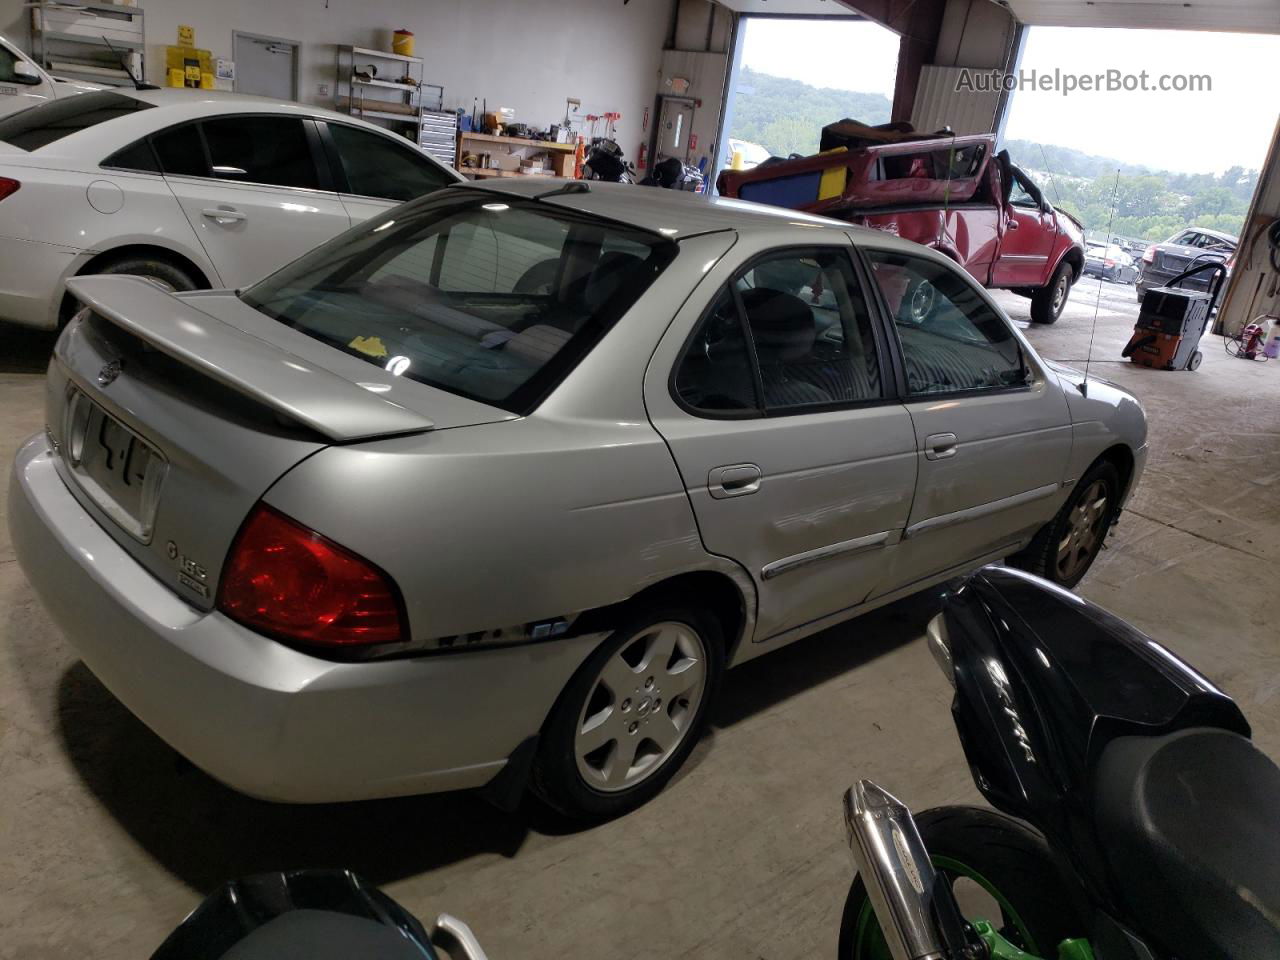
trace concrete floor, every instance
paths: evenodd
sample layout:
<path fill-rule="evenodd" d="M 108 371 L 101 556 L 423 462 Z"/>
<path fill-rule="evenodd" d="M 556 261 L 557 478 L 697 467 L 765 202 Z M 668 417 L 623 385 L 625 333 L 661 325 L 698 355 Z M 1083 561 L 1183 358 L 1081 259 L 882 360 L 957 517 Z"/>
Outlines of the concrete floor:
<path fill-rule="evenodd" d="M 676 782 L 647 808 L 614 823 L 576 833 L 535 813 L 504 816 L 468 794 L 303 809 L 269 805 L 240 797 L 191 768 L 114 701 L 61 640 L 25 582 L 0 527 L 0 958 L 144 958 L 200 897 L 224 879 L 273 868 L 344 865 L 360 871 L 425 919 L 444 909 L 469 920 L 494 958 L 584 956 L 783 958 L 832 957 L 850 870 L 839 814 L 839 795 L 856 776 L 874 777 L 915 807 L 976 799 L 949 718 L 948 691 L 920 640 L 933 606 L 928 598 L 904 602 L 746 665 L 730 675 L 710 733 Z M 1198 373 L 1159 373 L 1115 362 L 1133 324 L 1133 288 L 1102 283 L 1094 371 L 1136 391 L 1150 414 L 1152 451 L 1145 480 L 1119 529 L 1080 590 L 1181 652 L 1240 701 L 1263 748 L 1280 757 L 1280 591 L 1280 363 L 1251 364 L 1224 356 L 1219 339 L 1205 338 L 1206 363 Z M 6 463 L 20 440 L 42 426 L 43 366 L 52 338 L 0 327 L 0 459 Z M 1072 360 L 1086 356 L 1098 283 L 1084 281 L 1058 325 L 1028 331 L 1044 357 Z M 1028 301 L 1001 293 L 1011 315 L 1026 320 Z"/>

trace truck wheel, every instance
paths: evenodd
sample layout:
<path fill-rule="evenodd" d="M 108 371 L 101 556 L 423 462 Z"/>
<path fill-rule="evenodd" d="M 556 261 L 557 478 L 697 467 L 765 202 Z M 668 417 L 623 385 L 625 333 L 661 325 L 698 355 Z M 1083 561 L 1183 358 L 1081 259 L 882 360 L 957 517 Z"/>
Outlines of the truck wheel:
<path fill-rule="evenodd" d="M 1072 280 L 1072 267 L 1064 261 L 1056 270 L 1049 284 L 1036 290 L 1032 297 L 1031 318 L 1033 322 L 1043 324 L 1052 324 L 1060 317 L 1068 298 Z"/>

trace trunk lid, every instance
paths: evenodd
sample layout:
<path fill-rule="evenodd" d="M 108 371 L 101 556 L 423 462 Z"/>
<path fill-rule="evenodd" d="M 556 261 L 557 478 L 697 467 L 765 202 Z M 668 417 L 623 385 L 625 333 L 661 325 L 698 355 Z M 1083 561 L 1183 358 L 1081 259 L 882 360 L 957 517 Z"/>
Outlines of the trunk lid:
<path fill-rule="evenodd" d="M 396 379 L 261 316 L 227 292 L 174 297 L 148 281 L 131 277 L 88 277 L 70 281 L 67 288 L 91 310 L 69 326 L 57 343 L 47 382 L 47 426 L 59 453 L 58 469 L 74 496 L 135 559 L 193 606 L 211 609 L 225 556 L 244 518 L 269 487 L 290 468 L 327 445 L 430 431 L 441 426 L 424 412 L 437 392 L 443 421 L 451 426 L 506 418 L 509 414 L 416 384 L 383 383 Z M 322 349 L 320 362 L 289 348 L 292 335 Z M 341 363 L 325 365 L 323 351 L 356 364 L 362 381 L 343 375 Z M 255 332 L 253 318 L 240 315 L 241 308 L 266 322 Z M 398 402 L 405 395 L 413 397 L 414 408 Z"/>

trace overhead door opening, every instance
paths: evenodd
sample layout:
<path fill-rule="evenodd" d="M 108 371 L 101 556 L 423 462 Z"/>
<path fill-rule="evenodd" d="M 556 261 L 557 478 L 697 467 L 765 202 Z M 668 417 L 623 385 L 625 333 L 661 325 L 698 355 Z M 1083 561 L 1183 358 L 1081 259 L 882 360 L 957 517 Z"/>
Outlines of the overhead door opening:
<path fill-rule="evenodd" d="M 898 34 L 878 24 L 855 17 L 831 18 L 793 18 L 743 16 L 739 23 L 733 67 L 729 81 L 717 164 L 720 169 L 733 167 L 736 153 L 740 167 L 748 170 L 772 156 L 809 155 L 817 152 L 822 126 L 846 117 L 873 124 L 890 120 L 900 41 Z"/>
<path fill-rule="evenodd" d="M 1102 265 L 1098 269 L 1105 280 L 1136 285 L 1138 296 L 1200 258 L 1217 257 L 1230 264 L 1246 230 L 1245 220 L 1277 118 L 1269 93 L 1280 48 L 1279 36 L 1104 28 L 1030 27 L 1027 34 L 1005 128 L 1006 145 L 1014 161 L 1040 182 L 1050 200 L 1081 221 Z"/>

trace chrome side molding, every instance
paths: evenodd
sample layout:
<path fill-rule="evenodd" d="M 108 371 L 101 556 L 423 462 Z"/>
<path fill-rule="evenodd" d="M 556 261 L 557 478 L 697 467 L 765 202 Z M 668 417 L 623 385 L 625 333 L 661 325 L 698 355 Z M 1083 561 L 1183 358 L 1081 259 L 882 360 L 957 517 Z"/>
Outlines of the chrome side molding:
<path fill-rule="evenodd" d="M 839 556 L 846 556 L 884 547 L 888 544 L 892 531 L 885 531 L 828 545 L 778 560 L 765 565 L 761 571 L 762 579 L 767 580 L 799 568 Z"/>

